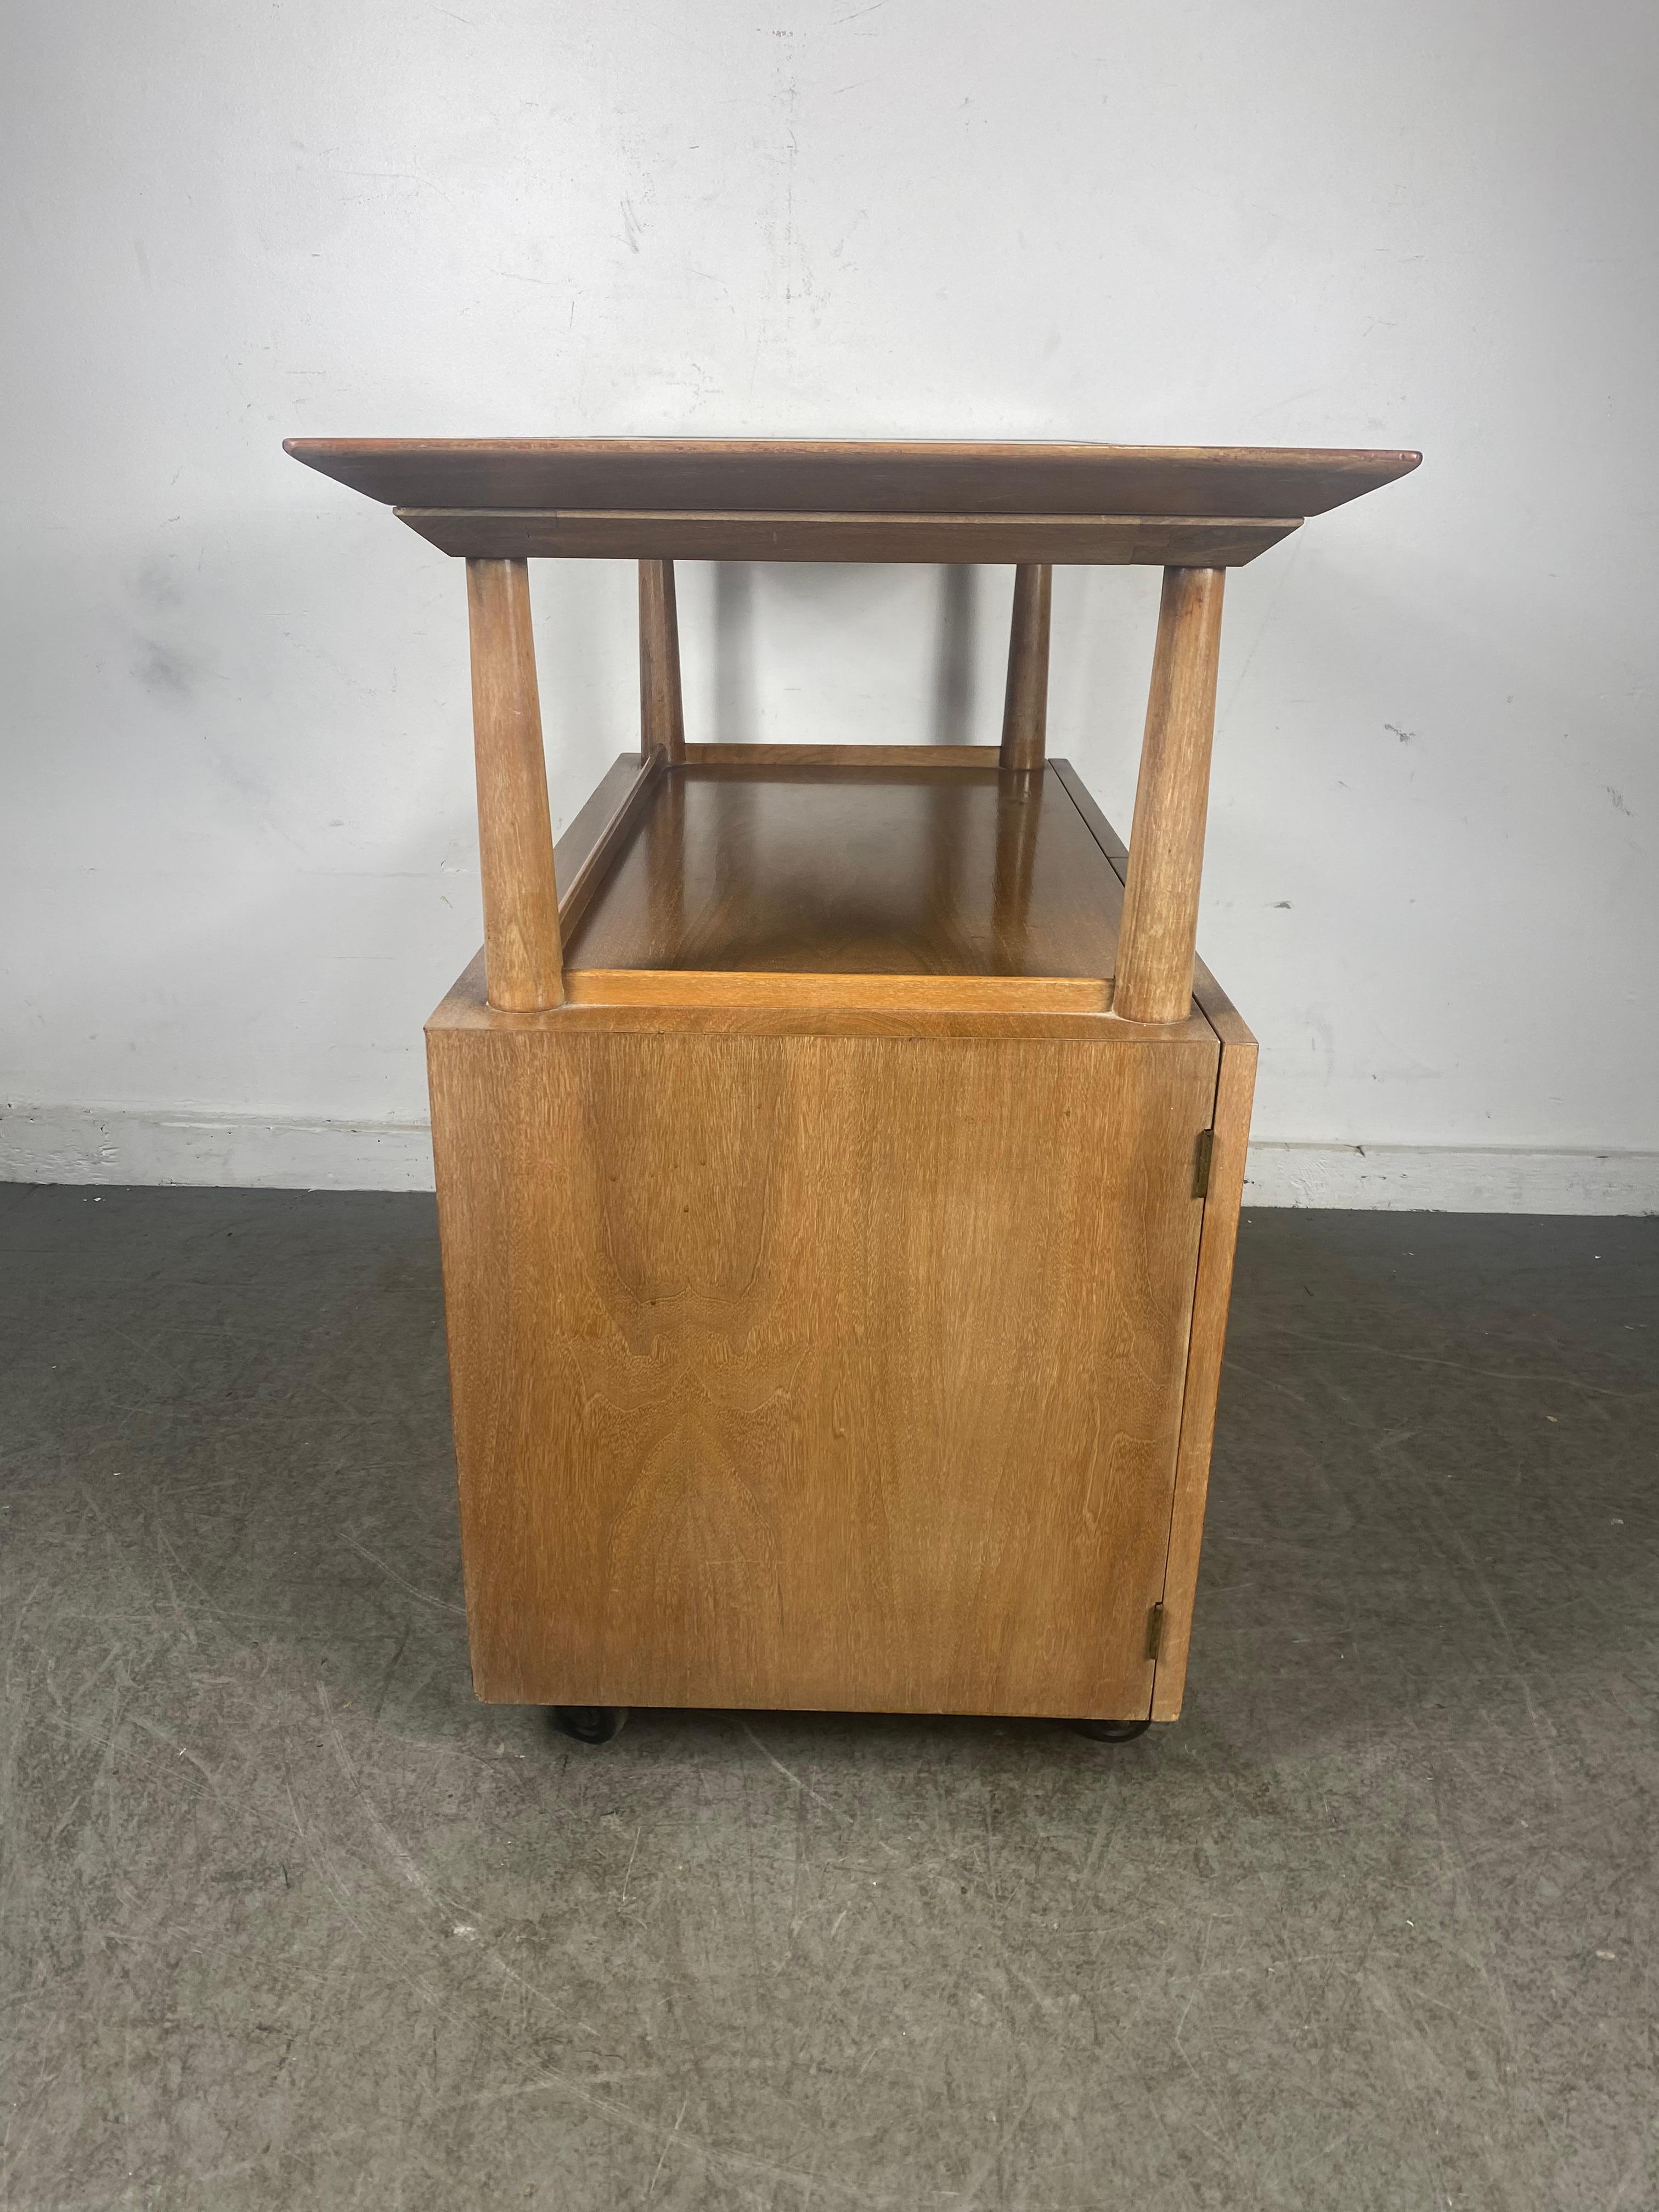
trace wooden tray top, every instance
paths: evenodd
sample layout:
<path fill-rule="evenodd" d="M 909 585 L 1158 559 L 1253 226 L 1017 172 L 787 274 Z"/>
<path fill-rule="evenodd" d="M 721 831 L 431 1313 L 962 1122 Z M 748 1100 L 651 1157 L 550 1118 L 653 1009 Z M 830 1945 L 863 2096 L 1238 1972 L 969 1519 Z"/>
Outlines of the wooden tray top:
<path fill-rule="evenodd" d="M 1053 442 L 887 442 L 620 438 L 586 439 L 378 440 L 289 439 L 284 449 L 304 464 L 397 509 L 401 519 L 448 553 L 478 557 L 715 558 L 1236 565 L 1266 550 L 1310 516 L 1325 512 L 1410 471 L 1421 459 L 1415 452 L 1283 448 L 1145 447 Z"/>

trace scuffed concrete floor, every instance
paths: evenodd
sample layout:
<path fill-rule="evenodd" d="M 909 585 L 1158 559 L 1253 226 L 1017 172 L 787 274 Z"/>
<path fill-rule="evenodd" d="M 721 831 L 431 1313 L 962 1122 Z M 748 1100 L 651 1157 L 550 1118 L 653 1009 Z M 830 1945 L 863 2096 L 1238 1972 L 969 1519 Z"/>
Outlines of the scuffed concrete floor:
<path fill-rule="evenodd" d="M 433 1208 L 419 1197 L 0 1189 L 4 1458 L 0 1620 L 6 1687 L 0 1770 L 0 2204 L 9 2207 L 325 2208 L 956 2208 L 961 2212 L 1279 2207 L 1639 2209 L 1659 2203 L 1655 1860 L 1659 1844 L 1659 1223 L 1266 1213 L 1247 1221 L 1187 1718 L 1124 1750 L 1039 1723 L 648 1713 L 597 1753 L 550 1737 L 537 1712 L 475 1705 L 465 1670 Z"/>

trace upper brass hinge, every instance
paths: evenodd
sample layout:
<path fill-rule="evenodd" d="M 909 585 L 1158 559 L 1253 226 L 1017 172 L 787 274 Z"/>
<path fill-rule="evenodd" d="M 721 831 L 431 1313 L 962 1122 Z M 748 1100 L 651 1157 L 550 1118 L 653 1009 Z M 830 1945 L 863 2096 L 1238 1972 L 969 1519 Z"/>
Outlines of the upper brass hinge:
<path fill-rule="evenodd" d="M 1206 1198 L 1208 1194 L 1213 1146 L 1213 1128 L 1206 1128 L 1200 1133 L 1196 1141 L 1193 1194 L 1194 1198 Z"/>
<path fill-rule="evenodd" d="M 1156 1661 L 1160 1656 L 1164 1626 L 1164 1607 L 1160 1601 L 1152 1607 L 1149 1618 L 1146 1653 L 1148 1660 Z"/>

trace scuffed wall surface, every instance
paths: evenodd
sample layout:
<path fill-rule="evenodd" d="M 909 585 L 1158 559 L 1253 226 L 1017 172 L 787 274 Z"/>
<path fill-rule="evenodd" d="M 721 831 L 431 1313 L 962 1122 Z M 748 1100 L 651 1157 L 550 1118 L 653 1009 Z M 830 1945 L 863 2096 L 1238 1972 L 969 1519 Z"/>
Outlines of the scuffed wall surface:
<path fill-rule="evenodd" d="M 285 460 L 283 434 L 616 431 L 1087 436 L 1135 441 L 1421 444 L 1420 474 L 1310 529 L 1230 586 L 1203 945 L 1264 1042 L 1257 1133 L 1278 1143 L 1634 1150 L 1654 1145 L 1655 698 L 1656 19 L 1648 9 L 1474 5 L 1193 7 L 647 4 L 94 3 L 9 11 L 0 81 L 7 354 L 0 912 L 0 1097 L 78 1109 L 406 1127 L 424 1115 L 420 1021 L 478 941 L 461 578 L 385 514 Z M 686 569 L 680 596 L 692 734 L 951 739 L 996 732 L 1008 572 Z M 544 566 L 534 584 L 556 815 L 565 818 L 633 730 L 633 577 L 622 568 Z M 1126 825 L 1152 642 L 1155 576 L 1071 572 L 1056 582 L 1052 736 Z"/>

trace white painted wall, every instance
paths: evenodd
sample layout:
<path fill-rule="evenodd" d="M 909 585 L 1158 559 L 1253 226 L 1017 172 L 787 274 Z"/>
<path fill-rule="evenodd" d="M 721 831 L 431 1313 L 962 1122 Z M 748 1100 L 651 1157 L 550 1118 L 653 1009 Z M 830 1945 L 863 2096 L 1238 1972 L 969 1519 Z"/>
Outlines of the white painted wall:
<path fill-rule="evenodd" d="M 5 348 L 0 1067 L 10 1174 L 419 1180 L 422 1017 L 478 941 L 461 577 L 384 512 L 286 460 L 283 434 L 631 431 L 1069 436 L 1129 441 L 1421 445 L 1420 474 L 1309 529 L 1231 581 L 1202 944 L 1262 1039 L 1262 1194 L 1408 1203 L 1416 1148 L 1437 1148 L 1425 1202 L 1457 1202 L 1457 1160 L 1485 1162 L 1482 1203 L 1524 1203 L 1553 1176 L 1565 1202 L 1659 1205 L 1653 1003 L 1659 750 L 1655 744 L 1659 15 L 1645 0 L 1120 4 L 1115 0 L 23 0 L 5 12 L 0 77 Z M 990 570 L 951 609 L 939 572 L 781 569 L 682 577 L 692 732 L 781 736 L 995 736 L 1008 574 Z M 1127 824 L 1152 640 L 1156 574 L 1066 572 L 1056 584 L 1053 739 Z M 550 564 L 534 572 L 556 815 L 565 817 L 633 728 L 632 572 Z M 938 677 L 952 629 L 970 638 L 971 697 Z M 1387 1147 L 1404 1174 L 1341 1177 L 1355 1146 Z"/>

